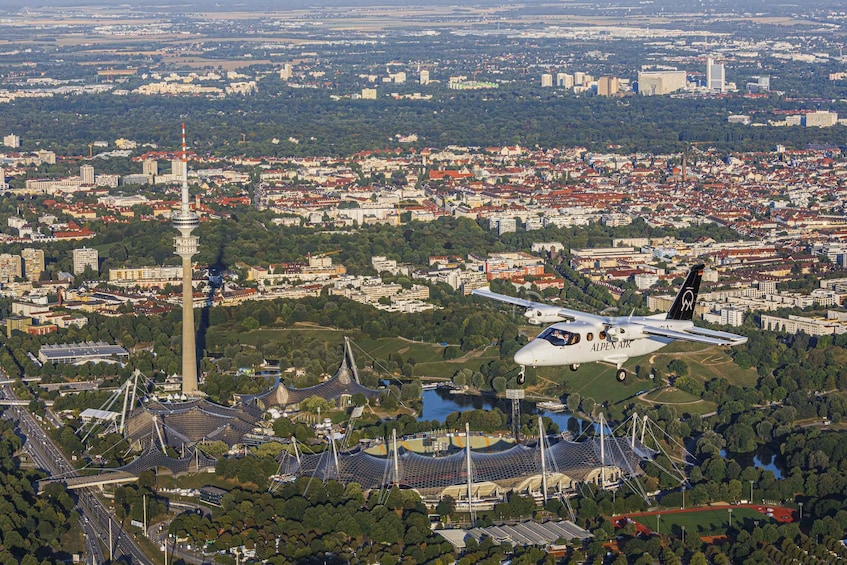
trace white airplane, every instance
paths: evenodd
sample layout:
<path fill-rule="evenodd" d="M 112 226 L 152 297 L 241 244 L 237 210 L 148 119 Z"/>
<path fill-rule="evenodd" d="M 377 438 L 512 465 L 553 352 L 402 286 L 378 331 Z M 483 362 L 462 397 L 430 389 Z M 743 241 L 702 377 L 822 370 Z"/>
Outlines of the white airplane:
<path fill-rule="evenodd" d="M 617 369 L 616 378 L 621 383 L 627 378 L 627 371 L 621 367 L 628 359 L 654 352 L 674 341 L 683 340 L 721 346 L 736 346 L 746 342 L 748 337 L 694 326 L 692 319 L 704 267 L 701 263 L 691 268 L 669 311 L 665 314 L 646 316 L 626 316 L 606 317 L 495 293 L 488 288 L 474 289 L 473 294 L 520 306 L 527 309 L 525 315 L 532 324 L 554 323 L 514 354 L 514 361 L 522 368 L 517 382 L 523 385 L 525 366 L 568 366 L 575 371 L 581 363 L 598 362 L 614 365 Z"/>

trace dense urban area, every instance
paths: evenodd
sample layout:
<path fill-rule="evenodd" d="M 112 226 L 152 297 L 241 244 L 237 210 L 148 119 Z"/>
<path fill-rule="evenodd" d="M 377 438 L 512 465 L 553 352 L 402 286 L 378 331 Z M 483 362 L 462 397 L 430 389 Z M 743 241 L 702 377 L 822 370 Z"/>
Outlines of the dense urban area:
<path fill-rule="evenodd" d="M 655 1 L 518 5 L 498 2 L 373 5 L 343 1 L 276 7 L 262 3 L 159 6 L 0 1 L 0 488 L 0 563 L 543 564 L 810 564 L 847 560 L 847 307 L 847 66 L 844 6 L 823 0 L 794 4 Z M 521 298 L 573 311 L 640 319 L 670 311 L 692 272 L 702 276 L 693 319 L 704 335 L 742 335 L 733 347 L 671 339 L 655 353 L 609 363 L 518 366 L 514 355 L 543 331 Z M 480 297 L 481 288 L 518 298 L 509 306 Z M 623 348 L 625 343 L 600 336 L 594 347 Z"/>

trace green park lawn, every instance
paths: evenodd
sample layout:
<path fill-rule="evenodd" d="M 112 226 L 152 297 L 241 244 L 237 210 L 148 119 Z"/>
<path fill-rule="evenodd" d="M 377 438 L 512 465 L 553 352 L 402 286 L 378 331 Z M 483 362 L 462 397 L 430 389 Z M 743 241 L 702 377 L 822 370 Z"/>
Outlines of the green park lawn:
<path fill-rule="evenodd" d="M 667 383 L 637 378 L 634 373 L 636 366 L 645 375 L 655 366 L 663 378 L 670 374 L 666 366 L 674 359 L 682 359 L 687 363 L 689 375 L 704 382 L 714 378 L 723 378 L 736 385 L 750 387 L 755 385 L 757 377 L 754 369 L 740 369 L 723 349 L 702 344 L 675 342 L 654 354 L 632 359 L 625 366 L 631 373 L 625 384 L 615 381 L 615 368 L 595 363 L 584 364 L 574 372 L 565 367 L 552 367 L 538 368 L 539 381 L 533 391 L 547 396 L 560 397 L 565 391 L 564 383 L 568 383 L 570 391 L 612 405 L 634 402 L 645 407 L 659 402 L 677 405 L 679 411 L 694 414 L 704 414 L 715 410 L 714 405 L 677 390 L 657 390 L 647 395 L 648 403 L 636 398 L 638 391 L 660 389 Z M 354 331 L 345 331 L 308 324 L 300 324 L 292 328 L 267 328 L 250 331 L 240 337 L 242 343 L 254 345 L 261 342 L 272 341 L 281 334 L 300 333 L 303 337 L 326 343 L 330 347 L 340 347 L 346 334 L 354 342 L 354 355 L 361 365 L 369 364 L 372 359 L 386 359 L 390 354 L 398 353 L 406 359 L 412 358 L 416 361 L 415 374 L 425 379 L 450 379 L 459 369 L 466 368 L 476 371 L 483 365 L 498 358 L 498 349 L 491 347 L 466 353 L 455 359 L 444 360 L 442 344 L 420 342 L 398 337 L 368 339 Z M 447 347 L 457 347 L 454 343 Z"/>
<path fill-rule="evenodd" d="M 416 362 L 415 375 L 425 380 L 429 379 L 448 380 L 461 368 L 469 368 L 476 371 L 484 364 L 499 358 L 498 349 L 493 347 L 472 351 L 457 358 L 445 361 L 443 357 L 444 346 L 440 344 L 414 341 L 398 337 L 374 339 L 367 339 L 353 331 L 337 330 L 309 324 L 300 324 L 293 328 L 269 328 L 250 331 L 240 337 L 242 344 L 253 345 L 262 342 L 272 341 L 282 334 L 299 333 L 306 337 L 325 343 L 329 347 L 338 348 L 340 361 L 340 348 L 345 336 L 350 337 L 354 345 L 353 354 L 360 366 L 370 364 L 373 359 L 386 359 L 392 354 L 399 353 L 405 359 L 413 358 Z M 453 343 L 446 347 L 459 347 Z"/>

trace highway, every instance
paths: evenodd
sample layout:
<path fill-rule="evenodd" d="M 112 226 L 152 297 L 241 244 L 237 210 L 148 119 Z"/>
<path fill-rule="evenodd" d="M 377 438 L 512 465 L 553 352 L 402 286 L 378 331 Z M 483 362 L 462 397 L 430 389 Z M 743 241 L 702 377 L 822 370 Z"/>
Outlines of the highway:
<path fill-rule="evenodd" d="M 105 563 L 109 558 L 109 549 L 111 546 L 113 560 L 134 565 L 152 565 L 153 561 L 144 554 L 136 543 L 123 529 L 111 512 L 95 494 L 91 488 L 78 490 L 78 508 L 81 514 L 82 525 L 86 536 L 86 550 L 91 552 L 87 557 L 87 563 Z M 63 476 L 70 477 L 76 474 L 75 469 L 26 408 L 15 406 L 7 408 L 4 416 L 17 419 L 19 431 L 24 437 L 24 448 L 31 456 L 35 464 L 53 477 Z M 0 389 L 0 397 L 13 400 L 17 399 L 9 384 L 1 384 Z M 100 550 L 99 541 L 106 547 L 106 555 Z M 108 542 L 111 533 L 112 544 Z"/>

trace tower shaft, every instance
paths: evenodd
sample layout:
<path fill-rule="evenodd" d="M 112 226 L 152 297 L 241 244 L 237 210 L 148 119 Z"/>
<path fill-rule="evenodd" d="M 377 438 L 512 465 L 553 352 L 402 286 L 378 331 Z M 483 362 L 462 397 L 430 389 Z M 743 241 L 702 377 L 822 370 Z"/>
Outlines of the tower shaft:
<path fill-rule="evenodd" d="M 183 393 L 187 395 L 196 395 L 198 391 L 195 332 L 193 304 L 193 292 L 191 264 L 191 255 L 182 255 L 182 262 L 183 273 L 182 290 L 183 295 L 182 316 L 182 373 Z"/>
<path fill-rule="evenodd" d="M 199 226 L 199 217 L 190 208 L 187 174 L 187 154 L 185 138 L 185 125 L 182 124 L 182 174 L 181 205 L 179 211 L 175 211 L 172 215 L 173 226 L 179 231 L 180 235 L 174 238 L 175 254 L 181 257 L 183 270 L 182 299 L 182 371 L 183 395 L 199 395 L 197 373 L 196 344 L 193 303 L 192 266 L 192 257 L 198 253 L 199 237 L 192 235 L 192 231 Z"/>

